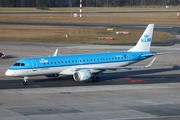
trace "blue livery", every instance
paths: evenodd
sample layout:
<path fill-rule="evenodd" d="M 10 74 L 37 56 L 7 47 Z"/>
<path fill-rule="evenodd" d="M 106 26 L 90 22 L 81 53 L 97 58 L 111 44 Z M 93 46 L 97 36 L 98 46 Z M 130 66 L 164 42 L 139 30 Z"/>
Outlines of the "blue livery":
<path fill-rule="evenodd" d="M 71 55 L 57 56 L 57 51 L 59 50 L 56 50 L 53 56 L 42 56 L 31 58 L 26 58 L 19 60 L 13 65 L 9 67 L 5 74 L 8 76 L 18 77 L 22 77 L 24 78 L 23 83 L 25 85 L 27 84 L 29 75 L 30 76 L 37 76 L 44 75 L 48 77 L 57 77 L 62 74 L 67 75 L 72 75 L 74 80 L 77 81 L 85 81 L 90 80 L 95 81 L 99 81 L 98 73 L 108 70 L 127 69 L 139 68 L 143 68 L 150 67 L 153 63 L 155 61 L 155 57 L 148 65 L 144 66 L 129 66 L 132 64 L 154 56 L 156 53 L 150 51 L 151 41 L 152 41 L 152 37 L 154 26 L 154 24 L 149 24 L 137 43 L 136 45 L 127 51 L 123 52 L 119 51 L 113 52 L 95 53 L 87 54 L 79 54 Z"/>

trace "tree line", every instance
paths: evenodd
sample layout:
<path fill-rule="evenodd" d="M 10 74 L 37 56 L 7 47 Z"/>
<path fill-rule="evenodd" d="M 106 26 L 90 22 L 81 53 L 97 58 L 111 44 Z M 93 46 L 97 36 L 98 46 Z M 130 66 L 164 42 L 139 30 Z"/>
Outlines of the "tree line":
<path fill-rule="evenodd" d="M 88 7 L 116 7 L 121 6 L 119 7 L 128 6 L 163 6 L 170 5 L 175 6 L 180 5 L 180 0 L 82 0 L 83 2 L 83 6 Z M 78 7 L 80 3 L 80 0 L 0 0 L 0 7 Z"/>

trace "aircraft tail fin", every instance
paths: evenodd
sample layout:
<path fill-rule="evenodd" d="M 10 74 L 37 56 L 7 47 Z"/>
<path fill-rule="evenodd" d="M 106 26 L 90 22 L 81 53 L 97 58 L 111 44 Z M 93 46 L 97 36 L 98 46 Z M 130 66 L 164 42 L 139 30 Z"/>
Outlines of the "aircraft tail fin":
<path fill-rule="evenodd" d="M 128 52 L 146 52 L 150 51 L 150 49 L 152 38 L 154 26 L 154 24 L 149 24 L 140 38 L 136 45 L 137 46 L 135 46 L 128 50 Z"/>

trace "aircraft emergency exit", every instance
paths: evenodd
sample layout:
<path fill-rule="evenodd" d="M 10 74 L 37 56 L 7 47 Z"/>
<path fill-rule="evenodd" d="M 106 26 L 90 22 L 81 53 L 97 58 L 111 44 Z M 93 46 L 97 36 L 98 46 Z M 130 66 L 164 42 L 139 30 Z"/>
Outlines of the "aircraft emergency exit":
<path fill-rule="evenodd" d="M 77 81 L 86 81 L 90 80 L 95 81 L 99 81 L 100 79 L 98 76 L 98 74 L 107 70 L 127 69 L 140 68 L 146 68 L 151 66 L 155 60 L 157 58 L 153 58 L 153 59 L 148 65 L 142 66 L 129 66 L 140 61 L 144 60 L 153 56 L 157 54 L 156 53 L 150 51 L 150 47 L 151 45 L 154 26 L 154 24 L 149 24 L 144 32 L 135 46 L 130 49 L 126 51 L 106 52 L 101 53 L 81 54 L 57 56 L 57 49 L 55 52 L 53 56 L 43 56 L 28 58 L 26 58 L 19 60 L 13 65 L 9 67 L 5 74 L 6 76 L 19 77 L 24 77 L 23 84 L 26 85 L 28 81 L 28 77 L 33 76 L 41 76 L 43 75 L 49 77 L 56 77 L 62 74 L 65 75 L 72 75 L 74 80 Z"/>

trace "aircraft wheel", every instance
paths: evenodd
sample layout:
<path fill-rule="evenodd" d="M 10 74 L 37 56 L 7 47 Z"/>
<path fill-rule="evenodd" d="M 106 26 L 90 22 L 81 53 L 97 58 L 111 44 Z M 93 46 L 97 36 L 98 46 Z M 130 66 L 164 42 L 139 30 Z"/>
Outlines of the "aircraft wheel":
<path fill-rule="evenodd" d="M 27 85 L 28 81 L 23 81 L 23 85 Z"/>
<path fill-rule="evenodd" d="M 100 78 L 98 77 L 93 77 L 92 80 L 94 82 L 99 82 L 100 80 Z"/>

